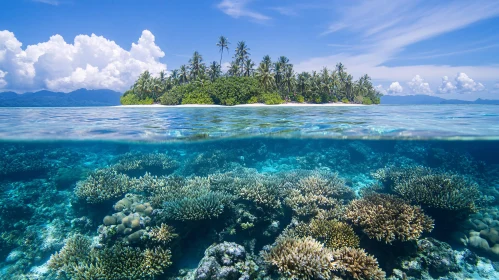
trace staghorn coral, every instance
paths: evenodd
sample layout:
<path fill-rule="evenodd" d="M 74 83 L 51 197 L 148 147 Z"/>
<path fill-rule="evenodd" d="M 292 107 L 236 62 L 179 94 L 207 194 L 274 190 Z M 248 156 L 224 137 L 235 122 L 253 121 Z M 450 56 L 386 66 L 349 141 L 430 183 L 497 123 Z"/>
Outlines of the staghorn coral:
<path fill-rule="evenodd" d="M 394 192 L 406 199 L 419 204 L 433 208 L 444 209 L 454 211 L 473 213 L 477 211 L 484 203 L 484 199 L 476 184 L 465 177 L 460 175 L 445 173 L 435 173 L 431 171 L 422 176 L 415 176 L 400 182 L 393 187 Z"/>
<path fill-rule="evenodd" d="M 174 228 L 163 223 L 158 227 L 155 227 L 150 229 L 147 233 L 147 234 L 152 241 L 166 245 L 167 244 L 171 242 L 174 238 L 178 237 L 178 234 L 174 233 Z"/>
<path fill-rule="evenodd" d="M 112 170 L 113 169 L 121 173 L 124 173 L 130 176 L 139 172 L 143 172 L 147 171 L 155 173 L 169 173 L 179 167 L 179 163 L 165 154 L 159 153 L 149 153 L 145 154 L 139 153 L 128 153 L 119 157 L 118 162 L 112 166 Z"/>
<path fill-rule="evenodd" d="M 396 240 L 406 241 L 418 239 L 424 231 L 431 231 L 433 228 L 433 221 L 429 216 L 425 215 L 421 208 L 417 206 L 411 206 L 403 200 L 392 195 L 380 194 L 370 194 L 359 200 L 355 200 L 348 206 L 345 214 L 346 218 L 356 225 L 360 226 L 369 238 L 390 243 Z"/>
<path fill-rule="evenodd" d="M 359 238 L 348 224 L 335 220 L 327 220 L 314 218 L 308 223 L 301 223 L 287 233 L 293 236 L 302 237 L 310 236 L 316 240 L 322 242 L 327 248 L 336 249 L 344 247 L 351 247 L 355 248 L 359 246 Z"/>
<path fill-rule="evenodd" d="M 84 200 L 89 203 L 98 203 L 107 201 L 119 197 L 132 190 L 133 186 L 128 175 L 121 174 L 110 168 L 105 168 L 93 172 L 83 181 L 78 182 L 74 192 L 77 197 Z"/>
<path fill-rule="evenodd" d="M 240 189 L 239 196 L 244 199 L 255 202 L 258 205 L 260 205 L 266 208 L 270 208 L 277 209 L 281 208 L 281 202 L 279 199 L 279 190 L 272 181 L 267 178 L 263 177 L 257 177 L 257 178 Z"/>
<path fill-rule="evenodd" d="M 310 237 L 297 239 L 295 238 L 285 238 L 277 242 L 275 246 L 271 248 L 269 252 L 265 252 L 263 255 L 265 261 L 277 269 L 281 275 L 289 279 L 330 279 L 333 272 L 339 269 L 338 263 L 334 260 L 332 251 L 328 248 L 324 248 L 322 244 Z"/>
<path fill-rule="evenodd" d="M 308 176 L 301 179 L 291 188 L 290 187 L 285 200 L 285 204 L 292 208 L 295 213 L 300 216 L 311 216 L 318 214 L 321 209 L 332 209 L 342 204 L 341 201 L 347 199 L 351 199 L 355 197 L 355 193 L 350 188 L 346 187 L 343 180 L 339 178 L 337 174 L 323 171 L 313 171 Z"/>
<path fill-rule="evenodd" d="M 101 249 L 91 248 L 91 241 L 81 235 L 77 235 L 69 239 L 61 251 L 51 256 L 48 265 L 49 269 L 55 273 L 56 277 L 66 279 L 104 279 L 109 280 L 132 279 L 152 279 L 156 276 L 162 274 L 165 268 L 171 265 L 171 254 L 169 250 L 159 247 L 153 248 L 149 248 L 142 250 L 138 248 L 126 247 L 121 244 L 117 244 L 111 247 Z"/>
<path fill-rule="evenodd" d="M 379 268 L 377 260 L 372 256 L 368 255 L 363 249 L 355 248 L 348 248 L 346 247 L 333 251 L 333 256 L 340 266 L 341 268 L 340 272 L 346 276 L 350 278 L 358 280 L 365 279 L 376 280 L 381 279 L 385 279 L 385 273 Z"/>
<path fill-rule="evenodd" d="M 181 199 L 165 202 L 163 207 L 162 216 L 168 220 L 187 221 L 193 221 L 211 219 L 219 217 L 224 211 L 233 201 L 233 196 L 225 193 L 217 192 L 206 192 L 206 193 L 191 197 L 185 197 Z"/>

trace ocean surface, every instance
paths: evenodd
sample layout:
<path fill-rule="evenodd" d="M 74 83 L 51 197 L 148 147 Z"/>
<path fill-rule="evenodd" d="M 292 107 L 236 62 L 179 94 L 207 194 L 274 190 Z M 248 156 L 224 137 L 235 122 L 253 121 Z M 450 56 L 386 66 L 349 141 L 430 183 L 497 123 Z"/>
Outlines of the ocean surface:
<path fill-rule="evenodd" d="M 303 107 L 132 108 L 120 107 L 80 108 L 0 108 L 0 279 L 412 279 L 499 279 L 499 105 L 418 105 L 412 106 Z"/>

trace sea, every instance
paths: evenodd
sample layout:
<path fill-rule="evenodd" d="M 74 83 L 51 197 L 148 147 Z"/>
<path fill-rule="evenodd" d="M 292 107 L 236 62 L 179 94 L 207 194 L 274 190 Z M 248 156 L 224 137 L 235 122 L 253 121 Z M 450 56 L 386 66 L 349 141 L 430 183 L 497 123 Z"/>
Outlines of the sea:
<path fill-rule="evenodd" d="M 478 279 L 499 279 L 499 105 L 380 105 L 376 106 L 315 107 L 121 107 L 43 108 L 0 108 L 0 279 Z"/>

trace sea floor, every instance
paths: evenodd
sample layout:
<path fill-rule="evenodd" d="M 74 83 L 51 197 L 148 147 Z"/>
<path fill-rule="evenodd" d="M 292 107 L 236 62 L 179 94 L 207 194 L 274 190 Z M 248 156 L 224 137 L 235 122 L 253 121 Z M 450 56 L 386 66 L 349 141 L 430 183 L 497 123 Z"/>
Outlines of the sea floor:
<path fill-rule="evenodd" d="M 276 279 L 280 277 L 300 279 L 437 279 L 499 279 L 499 153 L 497 141 L 421 141 L 245 138 L 240 139 L 148 144 L 126 142 L 86 141 L 0 142 L 0 279 Z"/>

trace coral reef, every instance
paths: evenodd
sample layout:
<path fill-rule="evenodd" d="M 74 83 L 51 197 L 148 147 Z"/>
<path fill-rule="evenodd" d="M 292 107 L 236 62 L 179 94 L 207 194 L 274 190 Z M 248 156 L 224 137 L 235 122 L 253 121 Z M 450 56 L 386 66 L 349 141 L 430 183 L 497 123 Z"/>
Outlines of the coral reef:
<path fill-rule="evenodd" d="M 48 265 L 50 270 L 55 273 L 57 277 L 75 279 L 149 279 L 153 279 L 154 277 L 163 273 L 164 269 L 171 265 L 171 254 L 169 250 L 158 247 L 151 249 L 143 249 L 128 247 L 117 244 L 111 247 L 102 249 L 92 248 L 90 240 L 80 235 L 76 235 L 68 240 L 65 246 L 57 253 L 50 258 Z"/>
<path fill-rule="evenodd" d="M 320 209 L 332 209 L 339 205 L 341 205 L 343 200 L 353 199 L 355 197 L 355 193 L 350 188 L 346 187 L 343 180 L 339 178 L 337 174 L 324 171 L 313 171 L 309 176 L 302 178 L 292 187 L 290 187 L 284 202 L 299 216 L 313 216 L 319 213 Z"/>
<path fill-rule="evenodd" d="M 429 216 L 425 215 L 420 207 L 412 206 L 401 199 L 391 195 L 381 194 L 371 194 L 359 200 L 355 200 L 348 206 L 345 214 L 346 218 L 356 225 L 360 226 L 369 238 L 390 243 L 396 240 L 406 241 L 418 239 L 424 231 L 428 232 L 433 229 L 433 221 Z"/>
<path fill-rule="evenodd" d="M 370 279 L 374 280 L 385 279 L 385 273 L 379 268 L 377 260 L 372 256 L 368 255 L 363 249 L 353 248 L 349 248 L 346 247 L 333 251 L 333 255 L 334 259 L 338 262 L 341 268 L 340 272 L 343 275 L 353 279 Z"/>
<path fill-rule="evenodd" d="M 345 247 L 349 247 L 354 248 L 359 247 L 359 238 L 351 227 L 347 224 L 343 222 L 335 220 L 327 220 L 319 218 L 314 218 L 308 223 L 299 223 L 290 227 L 286 228 L 279 238 L 285 238 L 289 237 L 296 238 L 301 238 L 309 236 L 322 243 L 327 247 L 331 249 L 337 249 Z"/>
<path fill-rule="evenodd" d="M 286 238 L 281 240 L 273 247 L 269 251 L 264 253 L 264 257 L 265 261 L 275 267 L 281 275 L 289 279 L 329 279 L 333 276 L 333 272 L 339 270 L 340 266 L 334 259 L 332 251 L 326 248 L 319 242 L 310 237 L 297 239 L 295 238 Z"/>
<path fill-rule="evenodd" d="M 137 175 L 143 175 L 146 171 L 150 173 L 165 175 L 170 173 L 179 167 L 179 163 L 175 160 L 166 154 L 158 153 L 128 153 L 123 155 L 118 158 L 118 162 L 110 167 L 120 173 L 124 173 L 130 176 Z"/>
<path fill-rule="evenodd" d="M 223 280 L 238 279 L 254 279 L 258 270 L 258 266 L 247 253 L 243 246 L 237 244 L 232 242 L 225 242 L 211 246 L 205 251 L 205 255 L 194 272 L 190 279 L 202 280 L 207 279 L 219 279 Z"/>
<path fill-rule="evenodd" d="M 109 168 L 94 171 L 83 181 L 78 182 L 74 192 L 77 197 L 89 203 L 98 203 L 121 197 L 132 189 L 132 184 L 129 177 L 123 174 L 118 173 L 117 171 Z"/>

